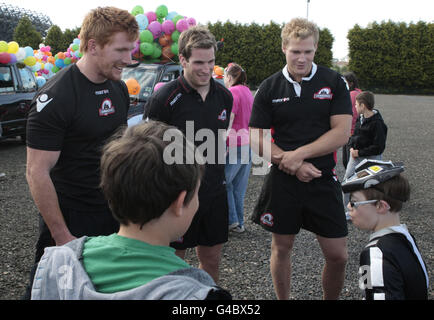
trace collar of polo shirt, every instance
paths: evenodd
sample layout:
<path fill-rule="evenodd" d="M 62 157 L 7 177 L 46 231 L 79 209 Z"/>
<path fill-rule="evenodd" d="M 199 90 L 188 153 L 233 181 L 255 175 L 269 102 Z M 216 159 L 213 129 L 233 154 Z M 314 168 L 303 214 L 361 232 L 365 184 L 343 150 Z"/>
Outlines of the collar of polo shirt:
<path fill-rule="evenodd" d="M 283 68 L 282 72 L 284 76 L 289 82 L 293 84 L 297 97 L 300 97 L 301 95 L 301 87 L 300 83 L 292 79 L 288 71 L 288 67 L 286 64 L 284 68 Z M 309 76 L 308 77 L 304 77 L 303 76 L 302 81 L 310 81 L 316 73 L 317 69 L 317 65 L 314 63 L 312 63 L 312 70 Z"/>

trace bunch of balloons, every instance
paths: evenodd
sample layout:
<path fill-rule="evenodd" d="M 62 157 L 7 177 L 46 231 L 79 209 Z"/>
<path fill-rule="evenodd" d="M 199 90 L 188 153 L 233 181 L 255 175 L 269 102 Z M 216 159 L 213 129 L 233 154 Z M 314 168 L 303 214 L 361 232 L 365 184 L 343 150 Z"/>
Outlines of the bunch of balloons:
<path fill-rule="evenodd" d="M 36 79 L 39 86 L 43 85 L 47 79 L 51 77 L 61 69 L 69 65 L 78 61 L 82 56 L 79 50 L 80 44 L 80 39 L 76 37 L 70 45 L 66 52 L 59 52 L 54 57 L 51 51 L 51 47 L 40 44 L 38 50 L 35 50 L 29 46 L 24 47 L 20 47 L 18 43 L 14 41 L 8 43 L 4 41 L 0 41 L 0 64 L 7 64 L 22 63 L 31 68 L 32 71 L 35 72 Z"/>
<path fill-rule="evenodd" d="M 153 62 L 167 62 L 177 57 L 178 53 L 178 40 L 181 33 L 191 27 L 196 25 L 196 19 L 190 18 L 180 15 L 176 12 L 168 12 L 168 8 L 164 5 L 160 5 L 155 12 L 144 12 L 143 7 L 138 5 L 134 7 L 131 13 L 135 16 L 139 26 L 140 32 L 140 36 L 132 53 L 134 59 L 152 63 Z"/>

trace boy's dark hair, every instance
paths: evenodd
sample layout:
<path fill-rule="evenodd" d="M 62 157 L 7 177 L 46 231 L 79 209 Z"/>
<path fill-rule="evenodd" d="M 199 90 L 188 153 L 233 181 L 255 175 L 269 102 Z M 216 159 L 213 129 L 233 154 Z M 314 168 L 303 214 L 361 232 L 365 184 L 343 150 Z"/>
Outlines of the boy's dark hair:
<path fill-rule="evenodd" d="M 359 87 L 358 80 L 354 72 L 349 71 L 349 72 L 344 73 L 344 75 L 343 75 L 347 82 L 349 86 L 349 90 L 352 91 L 355 89 Z"/>
<path fill-rule="evenodd" d="M 178 149 L 184 151 L 183 160 L 189 153 L 194 155 L 194 144 L 187 141 L 181 131 L 176 128 L 157 121 L 151 121 L 130 127 L 116 135 L 104 148 L 101 160 L 101 187 L 116 220 L 125 225 L 132 223 L 142 226 L 152 220 L 161 216 L 164 212 L 177 198 L 182 191 L 188 191 L 184 202 L 185 206 L 192 200 L 197 186 L 203 174 L 203 166 L 194 161 L 189 161 L 187 165 L 185 160 L 180 164 L 167 164 L 164 160 L 164 149 L 171 143 L 179 144 Z M 175 136 L 175 141 L 163 141 L 164 133 L 170 129 L 170 135 Z"/>
<path fill-rule="evenodd" d="M 193 49 L 208 49 L 213 48 L 215 53 L 217 50 L 217 43 L 213 34 L 206 28 L 202 26 L 194 26 L 183 32 L 182 32 L 178 41 L 179 53 L 188 61 L 191 56 Z"/>
<path fill-rule="evenodd" d="M 365 196 L 367 200 L 383 200 L 387 202 L 390 207 L 390 211 L 394 212 L 398 212 L 402 210 L 403 202 L 409 201 L 410 195 L 410 186 L 408 180 L 401 174 L 400 174 L 386 181 L 367 189 L 360 190 Z"/>
<path fill-rule="evenodd" d="M 372 110 L 374 110 L 373 109 L 375 105 L 375 100 L 374 95 L 372 92 L 368 91 L 363 91 L 356 96 L 356 101 L 358 101 L 360 105 L 361 104 L 363 103 L 365 105 L 367 109 Z"/>

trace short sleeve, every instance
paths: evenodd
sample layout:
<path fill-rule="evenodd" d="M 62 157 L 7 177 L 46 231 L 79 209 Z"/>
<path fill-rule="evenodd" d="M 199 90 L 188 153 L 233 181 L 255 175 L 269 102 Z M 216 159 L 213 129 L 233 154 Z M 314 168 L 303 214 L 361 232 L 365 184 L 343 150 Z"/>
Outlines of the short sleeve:
<path fill-rule="evenodd" d="M 350 94 L 348 89 L 347 84 L 341 75 L 337 74 L 337 83 L 335 91 L 333 96 L 330 115 L 333 116 L 333 115 L 346 114 L 352 115 L 353 114 L 352 110 L 352 106 Z"/>
<path fill-rule="evenodd" d="M 272 126 L 271 102 L 268 96 L 265 82 L 263 82 L 256 93 L 254 99 L 251 116 L 249 124 L 249 127 L 257 128 L 268 129 Z"/>

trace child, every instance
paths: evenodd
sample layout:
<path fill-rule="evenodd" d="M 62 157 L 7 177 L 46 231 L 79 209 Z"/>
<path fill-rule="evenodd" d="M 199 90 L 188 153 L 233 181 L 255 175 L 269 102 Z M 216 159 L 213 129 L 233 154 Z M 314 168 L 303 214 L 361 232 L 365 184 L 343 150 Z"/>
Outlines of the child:
<path fill-rule="evenodd" d="M 186 232 L 198 208 L 198 191 L 204 168 L 196 162 L 190 161 L 186 164 L 186 157 L 194 155 L 194 145 L 186 140 L 183 134 L 176 128 L 157 122 L 146 122 L 128 128 L 120 137 L 116 137 L 105 146 L 101 161 L 101 187 L 108 201 L 114 217 L 120 222 L 119 233 L 106 236 L 82 238 L 70 242 L 64 246 L 47 248 L 39 264 L 32 290 L 32 299 L 220 299 L 231 299 L 230 294 L 216 286 L 214 281 L 205 271 L 191 267 L 175 254 L 175 250 L 169 247 L 170 242 L 175 241 Z M 168 149 L 182 152 L 181 160 L 168 165 Z"/>
<path fill-rule="evenodd" d="M 350 155 L 345 174 L 344 179 L 345 180 L 352 176 L 357 165 L 365 159 L 374 159 L 381 160 L 382 154 L 385 148 L 387 133 L 387 128 L 379 111 L 374 109 L 375 101 L 373 93 L 368 91 L 364 91 L 356 96 L 356 110 L 360 117 L 356 124 L 353 135 L 350 138 L 348 145 L 350 149 Z M 347 206 L 348 202 L 348 197 L 344 196 L 344 205 Z"/>
<path fill-rule="evenodd" d="M 365 291 L 366 300 L 398 300 L 427 299 L 428 285 L 428 276 L 426 268 L 413 236 L 408 232 L 406 225 L 400 223 L 400 213 L 403 203 L 409 199 L 410 189 L 407 179 L 401 175 L 403 166 L 383 161 L 365 160 L 357 167 L 355 175 L 343 183 L 342 188 L 345 193 L 351 193 L 348 207 L 354 225 L 362 229 L 373 231 L 370 237 L 370 241 L 362 252 L 360 257 L 359 282 L 360 288 Z"/>

